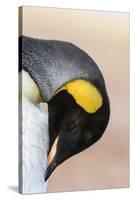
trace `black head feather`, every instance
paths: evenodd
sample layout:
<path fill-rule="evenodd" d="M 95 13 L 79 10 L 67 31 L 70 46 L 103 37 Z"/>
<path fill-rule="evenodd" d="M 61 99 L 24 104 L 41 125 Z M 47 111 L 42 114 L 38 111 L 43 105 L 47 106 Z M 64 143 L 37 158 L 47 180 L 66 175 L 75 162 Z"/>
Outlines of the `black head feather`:
<path fill-rule="evenodd" d="M 110 113 L 109 108 L 109 103 L 108 98 L 104 99 L 104 101 L 102 107 L 94 113 L 88 113 L 81 108 L 75 101 L 73 97 L 66 91 L 62 91 L 54 97 L 49 103 L 48 105 L 49 113 L 49 127 L 50 143 L 50 147 L 49 151 L 50 151 L 56 137 L 59 136 L 57 144 L 57 148 L 56 153 L 52 161 L 48 167 L 48 168 L 45 180 L 49 179 L 48 178 L 57 166 L 59 165 L 67 159 L 89 147 L 101 138 L 107 126 L 109 118 Z"/>

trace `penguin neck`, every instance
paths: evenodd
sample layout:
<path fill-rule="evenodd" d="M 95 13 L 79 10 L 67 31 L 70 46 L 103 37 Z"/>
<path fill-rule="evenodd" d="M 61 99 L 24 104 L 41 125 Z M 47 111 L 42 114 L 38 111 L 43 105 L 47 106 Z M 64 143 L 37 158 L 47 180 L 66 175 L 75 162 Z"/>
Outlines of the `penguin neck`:
<path fill-rule="evenodd" d="M 24 70 L 23 69 L 20 73 L 22 84 L 22 99 L 25 99 L 31 102 L 39 104 L 37 103 L 39 103 L 43 101 L 41 96 L 40 91 L 37 85 L 34 80 L 33 80 L 29 74 L 29 73 Z"/>

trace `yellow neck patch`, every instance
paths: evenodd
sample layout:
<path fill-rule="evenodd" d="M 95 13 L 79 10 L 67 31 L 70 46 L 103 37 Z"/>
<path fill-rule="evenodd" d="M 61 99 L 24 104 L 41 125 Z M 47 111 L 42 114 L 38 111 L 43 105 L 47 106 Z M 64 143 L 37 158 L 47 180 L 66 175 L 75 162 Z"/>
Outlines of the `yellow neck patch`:
<path fill-rule="evenodd" d="M 67 90 L 68 93 L 72 95 L 78 105 L 80 105 L 85 111 L 89 113 L 93 113 L 97 111 L 102 105 L 102 97 L 101 95 L 95 86 L 88 81 L 84 80 L 75 80 L 73 81 L 68 83 L 63 87 L 59 89 L 56 93 L 56 94 L 63 90 Z"/>

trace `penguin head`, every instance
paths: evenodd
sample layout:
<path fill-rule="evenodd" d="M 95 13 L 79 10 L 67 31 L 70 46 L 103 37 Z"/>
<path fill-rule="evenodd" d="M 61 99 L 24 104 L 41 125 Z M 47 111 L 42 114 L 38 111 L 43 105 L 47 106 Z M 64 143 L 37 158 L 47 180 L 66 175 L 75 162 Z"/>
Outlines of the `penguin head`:
<path fill-rule="evenodd" d="M 49 161 L 49 165 L 47 169 L 45 180 L 47 180 L 54 170 L 58 166 L 66 160 L 74 155 L 79 153 L 89 147 L 93 144 L 100 139 L 108 123 L 109 115 L 109 104 L 108 99 L 103 98 L 102 96 L 95 86 L 87 81 L 81 80 L 76 80 L 67 84 L 66 86 L 62 87 L 50 101 L 48 104 L 49 116 L 49 124 L 50 146 L 48 155 Z"/>

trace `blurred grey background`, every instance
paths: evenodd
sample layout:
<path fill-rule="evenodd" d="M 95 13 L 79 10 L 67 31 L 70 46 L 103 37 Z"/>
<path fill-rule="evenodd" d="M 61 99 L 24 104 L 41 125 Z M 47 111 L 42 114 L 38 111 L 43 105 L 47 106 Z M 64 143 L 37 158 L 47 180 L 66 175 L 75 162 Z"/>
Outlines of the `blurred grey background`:
<path fill-rule="evenodd" d="M 81 153 L 70 158 L 57 168 L 49 179 L 48 184 L 48 192 L 66 191 L 83 190 L 94 189 L 115 188 L 128 187 L 129 183 L 129 13 L 97 11 L 77 10 L 60 9 L 37 7 L 23 7 L 23 35 L 39 38 L 62 40 L 72 42 L 88 53 L 95 61 L 104 75 L 105 80 L 111 104 L 111 117 L 107 128 L 101 140 L 91 147 Z"/>

